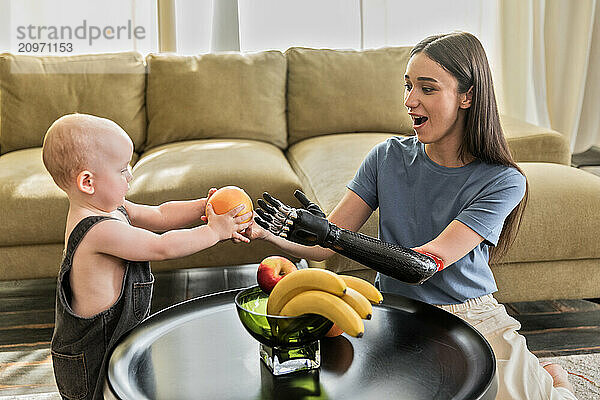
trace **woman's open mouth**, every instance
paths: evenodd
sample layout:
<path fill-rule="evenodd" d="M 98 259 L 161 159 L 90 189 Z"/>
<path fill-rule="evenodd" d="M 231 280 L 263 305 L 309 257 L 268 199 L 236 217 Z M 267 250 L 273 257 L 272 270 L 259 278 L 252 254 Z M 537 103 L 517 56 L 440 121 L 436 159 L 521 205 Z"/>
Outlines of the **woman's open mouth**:
<path fill-rule="evenodd" d="M 428 119 L 428 117 L 422 116 L 414 116 L 412 117 L 413 121 L 413 128 L 419 128 L 423 126 L 426 122 Z"/>

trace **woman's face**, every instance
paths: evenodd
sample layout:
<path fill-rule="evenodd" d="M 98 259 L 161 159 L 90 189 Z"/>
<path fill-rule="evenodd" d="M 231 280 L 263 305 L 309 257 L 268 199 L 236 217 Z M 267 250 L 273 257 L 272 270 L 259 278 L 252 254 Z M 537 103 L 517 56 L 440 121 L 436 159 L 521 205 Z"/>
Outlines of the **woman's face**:
<path fill-rule="evenodd" d="M 421 52 L 413 56 L 408 63 L 405 75 L 405 86 L 404 103 L 413 119 L 413 127 L 419 140 L 424 144 L 435 143 L 451 139 L 461 141 L 464 129 L 465 119 L 464 110 L 470 106 L 470 95 L 457 93 L 458 82 L 455 77 L 434 61 L 428 57 L 425 53 Z"/>

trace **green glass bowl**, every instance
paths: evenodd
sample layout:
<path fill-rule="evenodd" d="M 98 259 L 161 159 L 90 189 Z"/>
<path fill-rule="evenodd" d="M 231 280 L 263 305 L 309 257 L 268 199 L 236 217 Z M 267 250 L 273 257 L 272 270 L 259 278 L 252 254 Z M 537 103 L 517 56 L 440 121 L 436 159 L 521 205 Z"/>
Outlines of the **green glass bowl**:
<path fill-rule="evenodd" d="M 271 347 L 294 348 L 302 347 L 323 338 L 333 325 L 330 320 L 322 316 L 314 314 L 307 314 L 295 317 L 277 316 L 267 315 L 266 311 L 268 296 L 258 285 L 239 291 L 235 298 L 236 309 L 240 320 L 245 329 L 258 341 L 262 344 Z"/>

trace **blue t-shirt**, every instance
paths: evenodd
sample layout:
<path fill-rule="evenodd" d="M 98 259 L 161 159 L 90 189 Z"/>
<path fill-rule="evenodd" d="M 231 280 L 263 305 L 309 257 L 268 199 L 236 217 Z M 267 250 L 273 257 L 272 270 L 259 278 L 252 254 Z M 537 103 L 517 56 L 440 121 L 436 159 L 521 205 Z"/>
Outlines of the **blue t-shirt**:
<path fill-rule="evenodd" d="M 420 246 L 434 239 L 455 219 L 463 223 L 483 237 L 484 241 L 460 260 L 438 272 L 421 285 L 409 285 L 382 274 L 376 275 L 381 291 L 396 293 L 432 304 L 454 304 L 495 292 L 497 287 L 488 263 L 489 257 L 488 248 L 497 244 L 505 219 L 523 198 L 525 191 L 525 177 L 515 168 L 489 164 L 476 160 L 462 167 L 450 168 L 437 164 L 428 157 L 416 136 L 390 138 L 372 149 L 347 187 L 358 195 L 375 211 L 379 206 L 379 237 L 382 241 L 410 248 Z"/>

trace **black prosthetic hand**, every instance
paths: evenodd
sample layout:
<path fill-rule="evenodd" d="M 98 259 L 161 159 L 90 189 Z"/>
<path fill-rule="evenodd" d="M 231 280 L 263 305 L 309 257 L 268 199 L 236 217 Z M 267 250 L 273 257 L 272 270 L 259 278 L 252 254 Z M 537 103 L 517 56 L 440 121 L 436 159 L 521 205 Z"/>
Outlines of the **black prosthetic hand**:
<path fill-rule="evenodd" d="M 404 282 L 412 284 L 418 284 L 422 283 L 444 267 L 441 260 L 433 255 L 426 253 L 422 253 L 390 243 L 385 243 L 377 239 L 341 228 L 327 221 L 325 215 L 317 205 L 313 203 L 300 191 L 296 191 L 294 195 L 300 202 L 304 208 L 298 209 L 285 205 L 267 193 L 263 194 L 264 200 L 259 199 L 256 211 L 258 215 L 255 219 L 258 224 L 276 235 L 297 243 L 309 246 L 319 245 L 333 250 L 347 257 L 379 272 Z"/>
<path fill-rule="evenodd" d="M 330 223 L 326 220 L 325 215 L 317 205 L 309 200 L 302 192 L 297 190 L 294 195 L 300 202 L 305 209 L 297 209 L 287 206 L 265 192 L 263 196 L 266 201 L 259 198 L 257 202 L 259 206 L 256 210 L 259 217 L 255 217 L 255 221 L 261 226 L 278 236 L 286 238 L 291 241 L 308 246 L 321 245 L 325 242 L 330 229 L 329 227 Z"/>

